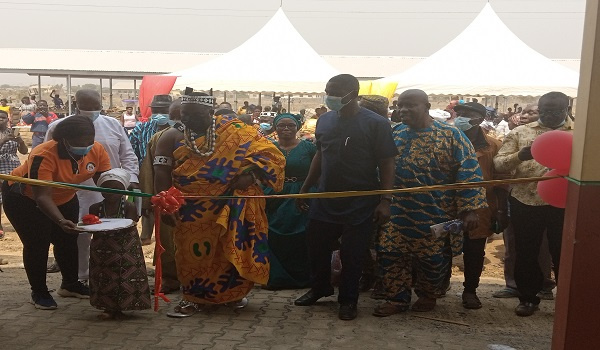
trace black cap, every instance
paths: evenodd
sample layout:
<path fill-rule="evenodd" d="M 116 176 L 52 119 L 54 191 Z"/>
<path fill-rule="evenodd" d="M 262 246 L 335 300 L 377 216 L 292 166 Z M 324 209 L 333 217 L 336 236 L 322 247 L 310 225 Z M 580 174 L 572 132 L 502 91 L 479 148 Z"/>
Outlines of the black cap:
<path fill-rule="evenodd" d="M 485 107 L 481 104 L 474 102 L 470 102 L 466 103 L 457 105 L 454 107 L 454 111 L 458 112 L 462 110 L 468 111 L 472 111 L 477 113 L 484 117 L 487 115 L 487 111 Z"/>

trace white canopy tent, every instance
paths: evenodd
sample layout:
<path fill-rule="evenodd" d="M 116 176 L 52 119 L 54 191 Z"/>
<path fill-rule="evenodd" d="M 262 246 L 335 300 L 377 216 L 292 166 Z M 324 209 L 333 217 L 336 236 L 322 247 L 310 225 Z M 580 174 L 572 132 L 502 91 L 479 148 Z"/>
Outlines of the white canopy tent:
<path fill-rule="evenodd" d="M 430 94 L 501 95 L 522 95 L 539 96 L 550 91 L 560 91 L 574 98 L 577 93 L 579 74 L 572 70 L 541 55 L 519 39 L 500 19 L 488 3 L 470 25 L 452 41 L 428 58 L 399 74 L 381 79 L 398 81 L 397 93 L 410 89 L 421 89 Z M 492 41 L 493 47 L 484 44 Z"/>
<path fill-rule="evenodd" d="M 291 93 L 311 93 L 324 91 L 326 82 L 339 72 L 325 61 L 302 37 L 295 29 L 281 8 L 280 8 L 261 30 L 241 45 L 228 53 L 191 68 L 170 73 L 179 77 L 175 84 L 174 89 L 183 89 L 187 86 L 202 90 L 210 89 L 224 91 L 265 91 Z"/>

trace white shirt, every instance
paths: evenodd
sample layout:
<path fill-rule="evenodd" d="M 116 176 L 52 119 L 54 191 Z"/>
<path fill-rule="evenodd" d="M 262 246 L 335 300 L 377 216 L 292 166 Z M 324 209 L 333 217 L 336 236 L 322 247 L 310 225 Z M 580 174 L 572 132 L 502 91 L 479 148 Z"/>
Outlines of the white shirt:
<path fill-rule="evenodd" d="M 139 183 L 138 177 L 139 171 L 138 160 L 131 146 L 128 136 L 118 120 L 101 114 L 94 122 L 95 132 L 95 140 L 103 145 L 109 156 L 112 168 L 122 168 L 130 173 L 131 177 L 130 182 Z M 51 140 L 54 129 L 64 118 L 51 123 L 46 134 L 45 141 Z"/>
<path fill-rule="evenodd" d="M 495 127 L 495 131 L 497 135 L 502 136 L 506 136 L 510 131 L 509 126 L 507 121 L 503 120 L 498 123 L 499 124 Z"/>

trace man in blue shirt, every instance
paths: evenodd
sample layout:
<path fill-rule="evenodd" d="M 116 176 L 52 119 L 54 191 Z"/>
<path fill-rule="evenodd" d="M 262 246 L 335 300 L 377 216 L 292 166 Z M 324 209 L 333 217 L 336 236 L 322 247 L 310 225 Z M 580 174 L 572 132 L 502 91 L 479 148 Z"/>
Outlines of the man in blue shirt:
<path fill-rule="evenodd" d="M 330 79 L 326 86 L 326 104 L 332 110 L 319 118 L 316 129 L 317 152 L 312 162 L 310 170 L 300 193 L 306 193 L 318 181 L 319 192 L 391 189 L 393 184 L 394 159 L 398 152 L 392 138 L 390 125 L 387 119 L 358 105 L 359 82 L 353 75 L 341 74 Z M 330 281 L 332 248 L 341 236 L 342 242 L 340 252 L 343 267 L 338 300 L 340 304 L 339 319 L 351 320 L 357 317 L 357 305 L 362 265 L 374 226 L 386 223 L 390 216 L 391 195 L 338 198 L 324 198 L 312 200 L 310 207 L 303 200 L 297 203 L 302 210 L 310 210 L 307 232 L 311 269 L 311 290 L 294 302 L 299 306 L 314 305 L 320 298 L 332 295 L 334 291 Z"/>

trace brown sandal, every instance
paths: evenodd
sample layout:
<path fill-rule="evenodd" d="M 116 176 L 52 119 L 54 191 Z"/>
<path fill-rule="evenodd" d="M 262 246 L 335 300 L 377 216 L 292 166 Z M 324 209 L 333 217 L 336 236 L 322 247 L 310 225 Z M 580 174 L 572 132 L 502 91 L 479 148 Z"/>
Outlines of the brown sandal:
<path fill-rule="evenodd" d="M 435 308 L 437 300 L 434 298 L 424 297 L 419 297 L 417 301 L 412 305 L 412 310 L 418 312 L 427 312 L 431 311 Z"/>
<path fill-rule="evenodd" d="M 409 305 L 390 302 L 388 301 L 384 303 L 377 306 L 374 310 L 372 314 L 377 317 L 387 317 L 399 313 L 405 312 L 409 309 Z"/>

